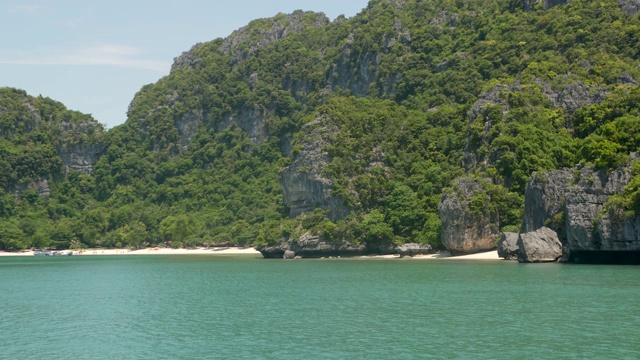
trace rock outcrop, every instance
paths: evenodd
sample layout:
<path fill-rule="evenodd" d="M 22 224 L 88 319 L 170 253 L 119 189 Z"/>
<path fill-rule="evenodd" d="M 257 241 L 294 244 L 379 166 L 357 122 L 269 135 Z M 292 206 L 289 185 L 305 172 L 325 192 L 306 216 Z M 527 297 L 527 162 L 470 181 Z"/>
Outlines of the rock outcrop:
<path fill-rule="evenodd" d="M 255 248 L 262 254 L 263 258 L 283 258 L 286 250 L 281 246 L 263 246 Z"/>
<path fill-rule="evenodd" d="M 102 141 L 102 128 L 97 122 L 91 121 L 76 123 L 61 122 L 60 127 L 62 141 L 57 149 L 63 163 L 63 171 L 65 175 L 71 170 L 85 174 L 90 174 L 94 165 L 105 151 L 105 147 Z"/>
<path fill-rule="evenodd" d="M 544 226 L 549 226 L 553 218 L 561 212 L 564 206 L 568 190 L 568 186 L 572 184 L 574 178 L 575 170 L 571 169 L 561 169 L 550 173 L 540 172 L 534 173 L 530 178 L 525 191 L 525 199 L 523 221 L 521 232 L 527 232 L 534 231 Z M 552 226 L 556 232 L 558 229 Z"/>
<path fill-rule="evenodd" d="M 499 236 L 499 216 L 496 210 L 492 210 L 488 206 L 490 200 L 482 186 L 482 181 L 470 178 L 461 178 L 454 181 L 452 189 L 444 194 L 438 207 L 440 218 L 442 222 L 442 244 L 453 254 L 468 254 L 491 250 L 496 248 L 496 242 Z"/>
<path fill-rule="evenodd" d="M 300 258 L 326 258 L 353 257 L 371 255 L 384 255 L 395 254 L 396 250 L 392 247 L 388 246 L 383 246 L 376 248 L 367 247 L 365 244 L 354 244 L 344 241 L 328 242 L 323 240 L 318 236 L 306 233 L 298 238 L 293 238 L 283 242 L 277 246 L 268 246 L 258 247 L 257 250 L 260 251 L 264 258 L 283 258 L 287 259 Z"/>
<path fill-rule="evenodd" d="M 559 238 L 564 246 L 564 259 L 571 261 L 581 258 L 597 259 L 598 254 L 640 252 L 640 216 L 635 213 L 631 215 L 618 207 L 607 205 L 612 196 L 622 192 L 631 179 L 631 166 L 624 166 L 612 171 L 599 170 L 588 166 L 542 173 L 533 173 L 525 193 L 525 205 L 522 232 L 536 231 L 543 226 L 548 226 L 557 231 Z M 632 159 L 638 159 L 637 154 L 633 154 Z"/>
<path fill-rule="evenodd" d="M 640 10 L 640 0 L 617 0 L 618 4 L 619 5 L 621 10 L 628 16 L 629 16 L 633 17 L 637 15 Z"/>
<path fill-rule="evenodd" d="M 425 255 L 433 253 L 433 248 L 429 244 L 413 243 L 407 243 L 402 245 L 395 247 L 395 252 L 399 254 L 401 258 L 407 256 Z"/>
<path fill-rule="evenodd" d="M 562 255 L 562 245 L 556 233 L 548 227 L 543 227 L 535 231 L 519 234 L 517 245 L 519 249 L 518 261 L 530 263 L 535 262 L 556 262 Z"/>
<path fill-rule="evenodd" d="M 519 234 L 510 232 L 503 232 L 498 242 L 498 246 L 497 253 L 498 251 L 498 256 L 506 260 L 517 260 L 520 250 L 518 243 Z"/>
<path fill-rule="evenodd" d="M 22 192 L 28 189 L 35 189 L 38 194 L 40 198 L 48 198 L 50 194 L 50 187 L 49 183 L 47 179 L 39 179 L 39 180 L 19 185 L 15 188 L 14 192 L 18 195 Z"/>
<path fill-rule="evenodd" d="M 553 107 L 566 109 L 568 115 L 572 114 L 578 109 L 584 106 L 602 103 L 605 99 L 608 93 L 604 87 L 590 86 L 569 75 L 560 76 L 562 86 L 558 87 L 554 87 L 549 83 L 539 81 L 539 84 L 543 85 L 543 92 L 547 97 Z"/>
<path fill-rule="evenodd" d="M 328 119 L 320 118 L 303 126 L 302 132 L 306 134 L 301 144 L 301 150 L 292 163 L 281 172 L 281 185 L 283 192 L 284 203 L 290 210 L 290 216 L 295 217 L 303 213 L 312 211 L 318 207 L 329 211 L 328 216 L 334 222 L 345 218 L 350 210 L 342 199 L 332 195 L 333 185 L 332 181 L 322 175 L 322 170 L 330 161 L 328 154 L 323 149 L 330 139 L 338 130 L 337 126 L 329 125 Z"/>

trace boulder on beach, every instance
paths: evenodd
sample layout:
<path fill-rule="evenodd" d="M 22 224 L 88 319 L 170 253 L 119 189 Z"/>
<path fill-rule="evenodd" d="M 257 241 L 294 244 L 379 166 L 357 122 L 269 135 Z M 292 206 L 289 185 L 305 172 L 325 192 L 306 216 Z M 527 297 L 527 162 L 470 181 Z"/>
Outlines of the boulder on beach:
<path fill-rule="evenodd" d="M 517 260 L 520 250 L 518 246 L 518 240 L 519 234 L 511 232 L 503 232 L 498 243 L 498 256 L 506 260 Z"/>
<path fill-rule="evenodd" d="M 529 263 L 536 262 L 556 262 L 562 255 L 562 245 L 555 231 L 547 227 L 543 227 L 535 231 L 520 234 L 518 238 L 517 244 L 520 250 L 518 258 L 518 262 L 525 262 Z"/>
<path fill-rule="evenodd" d="M 434 251 L 430 244 L 412 243 L 407 243 L 402 245 L 395 247 L 395 251 L 402 257 L 408 256 L 425 255 L 430 254 Z"/>

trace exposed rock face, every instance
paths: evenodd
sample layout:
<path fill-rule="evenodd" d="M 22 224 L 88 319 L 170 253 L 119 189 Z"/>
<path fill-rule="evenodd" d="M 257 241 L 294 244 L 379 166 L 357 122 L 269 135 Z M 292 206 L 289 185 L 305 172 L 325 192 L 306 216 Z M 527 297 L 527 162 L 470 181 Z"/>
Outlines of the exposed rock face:
<path fill-rule="evenodd" d="M 548 226 L 551 219 L 562 211 L 567 194 L 568 186 L 572 183 L 575 171 L 571 169 L 563 169 L 548 173 L 534 173 L 531 177 L 525 192 L 525 200 L 523 222 L 521 232 L 527 232 L 534 231 L 543 226 Z"/>
<path fill-rule="evenodd" d="M 553 107 L 566 109 L 569 116 L 573 114 L 576 110 L 583 106 L 602 103 L 608 93 L 605 88 L 590 86 L 571 78 L 569 75 L 564 75 L 561 82 L 565 85 L 560 88 L 554 88 L 550 83 L 544 83 L 543 93 L 547 96 Z"/>
<path fill-rule="evenodd" d="M 545 225 L 555 228 L 564 246 L 564 258 L 570 261 L 582 253 L 593 253 L 640 252 L 640 217 L 636 214 L 632 216 L 626 215 L 623 209 L 604 207 L 612 195 L 621 193 L 631 178 L 630 165 L 608 172 L 602 171 L 589 167 L 565 169 L 533 175 L 529 182 L 525 195 L 525 207 L 522 232 L 534 231 Z M 637 155 L 633 153 L 632 158 L 637 159 Z M 597 255 L 591 254 L 590 259 Z"/>
<path fill-rule="evenodd" d="M 105 147 L 100 138 L 102 130 L 98 123 L 92 122 L 85 122 L 74 124 L 64 122 L 59 125 L 63 139 L 57 150 L 63 162 L 63 171 L 65 175 L 72 170 L 81 173 L 90 174 L 95 163 L 99 160 L 100 156 L 104 153 Z M 93 136 L 95 140 L 84 141 L 82 137 Z"/>
<path fill-rule="evenodd" d="M 303 213 L 313 211 L 317 206 L 329 211 L 328 217 L 334 222 L 345 218 L 350 210 L 346 205 L 343 199 L 332 196 L 333 182 L 322 175 L 322 170 L 330 161 L 328 155 L 323 149 L 330 137 L 338 131 L 338 127 L 327 125 L 326 119 L 320 118 L 304 126 L 302 130 L 307 136 L 303 141 L 301 150 L 291 165 L 281 171 L 281 185 L 283 192 L 284 203 L 290 210 L 290 216 L 295 217 Z"/>
<path fill-rule="evenodd" d="M 357 34 L 353 33 L 348 34 L 343 47 L 341 56 L 334 63 L 327 78 L 327 83 L 329 88 L 339 87 L 343 89 L 349 89 L 354 96 L 359 97 L 365 96 L 371 92 L 384 96 L 396 93 L 398 84 L 402 78 L 401 74 L 397 73 L 381 76 L 379 70 L 382 64 L 384 54 L 400 43 L 409 53 L 411 44 L 411 35 L 400 20 L 396 18 L 393 25 L 393 33 L 383 35 L 382 42 L 383 48 L 381 52 L 371 52 L 361 53 L 354 50 L 354 44 L 358 41 Z M 395 4 L 399 9 L 403 4 Z M 380 86 L 372 89 L 373 85 Z M 353 64 L 359 65 L 355 68 Z"/>
<path fill-rule="evenodd" d="M 262 247 L 257 247 L 256 250 L 257 250 L 261 253 L 264 258 L 283 258 L 284 254 L 285 254 L 285 250 L 283 247 L 279 246 L 266 246 Z"/>
<path fill-rule="evenodd" d="M 194 109 L 174 121 L 177 129 L 180 137 L 179 141 L 179 145 L 182 150 L 186 150 L 193 136 L 196 135 L 203 121 L 204 117 L 202 109 Z"/>
<path fill-rule="evenodd" d="M 99 159 L 105 149 L 104 144 L 99 143 L 97 144 L 78 144 L 62 145 L 58 150 L 63 162 L 63 170 L 66 175 L 70 170 L 85 174 L 90 174 L 93 168 L 93 166 Z"/>
<path fill-rule="evenodd" d="M 487 206 L 490 199 L 482 187 L 481 181 L 469 178 L 461 178 L 454 181 L 452 189 L 444 194 L 438 207 L 439 214 L 442 222 L 442 243 L 453 254 L 468 254 L 491 250 L 496 248 L 496 241 L 499 236 L 499 216 L 497 211 L 491 211 Z M 475 206 L 481 206 L 482 208 L 472 208 L 471 204 L 472 200 Z M 481 200 L 479 204 L 474 199 Z"/>
<path fill-rule="evenodd" d="M 518 262 L 553 262 L 558 260 L 562 255 L 562 245 L 556 233 L 552 230 L 546 227 L 542 227 L 536 231 L 519 234 L 517 245 L 520 251 L 518 258 Z"/>
<path fill-rule="evenodd" d="M 233 115 L 229 114 L 216 124 L 216 130 L 220 132 L 232 124 L 235 124 L 247 133 L 251 141 L 258 144 L 262 143 L 267 136 L 266 121 L 265 123 L 266 111 L 257 105 L 252 108 L 241 109 L 238 113 Z"/>
<path fill-rule="evenodd" d="M 633 17 L 637 15 L 637 14 L 640 10 L 640 0 L 617 0 L 618 3 L 622 11 L 627 15 Z"/>
<path fill-rule="evenodd" d="M 518 246 L 519 233 L 503 232 L 498 243 L 498 256 L 507 260 L 515 260 L 519 257 L 520 249 Z"/>
<path fill-rule="evenodd" d="M 24 184 L 18 185 L 15 189 L 15 193 L 18 194 L 25 190 L 30 189 L 34 189 L 37 191 L 40 198 L 48 198 L 50 194 L 50 187 L 49 182 L 45 179 L 42 179 Z"/>
<path fill-rule="evenodd" d="M 411 243 L 407 243 L 402 245 L 395 247 L 395 251 L 402 257 L 408 256 L 425 255 L 433 253 L 433 248 L 429 244 Z"/>
<path fill-rule="evenodd" d="M 296 255 L 295 252 L 294 252 L 290 250 L 286 250 L 284 253 L 283 258 L 286 259 L 294 259 Z"/>

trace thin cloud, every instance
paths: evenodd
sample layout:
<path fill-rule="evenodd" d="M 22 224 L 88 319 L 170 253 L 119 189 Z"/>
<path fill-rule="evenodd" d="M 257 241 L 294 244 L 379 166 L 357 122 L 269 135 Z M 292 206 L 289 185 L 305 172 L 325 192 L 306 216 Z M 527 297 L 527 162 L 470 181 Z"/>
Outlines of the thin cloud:
<path fill-rule="evenodd" d="M 16 52 L 0 54 L 0 64 L 27 65 L 70 65 L 93 66 L 97 65 L 141 69 L 162 72 L 166 72 L 170 69 L 170 64 L 160 61 L 145 59 L 140 56 L 142 54 L 141 50 L 135 47 L 119 45 L 108 44 L 104 45 L 69 50 L 62 52 L 58 51 L 50 52 L 46 51 L 22 52 Z"/>
<path fill-rule="evenodd" d="M 11 13 L 17 13 L 29 15 L 33 15 L 52 12 L 52 9 L 46 6 L 29 4 L 19 5 L 8 7 L 7 10 Z"/>

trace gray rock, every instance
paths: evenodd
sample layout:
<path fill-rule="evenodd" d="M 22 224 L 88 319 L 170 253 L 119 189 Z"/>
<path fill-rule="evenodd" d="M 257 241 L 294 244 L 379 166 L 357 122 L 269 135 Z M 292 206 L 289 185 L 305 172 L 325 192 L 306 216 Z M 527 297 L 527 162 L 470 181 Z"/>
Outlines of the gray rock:
<path fill-rule="evenodd" d="M 631 17 L 635 17 L 640 10 L 640 0 L 617 0 L 618 4 L 620 8 L 626 15 Z"/>
<path fill-rule="evenodd" d="M 521 232 L 527 232 L 534 231 L 543 226 L 550 226 L 553 218 L 562 211 L 567 195 L 568 189 L 572 182 L 576 173 L 576 169 L 563 169 L 550 172 L 534 172 L 530 178 L 525 191 L 525 199 L 523 221 Z M 552 227 L 556 231 L 559 229 Z"/>
<path fill-rule="evenodd" d="M 529 263 L 536 262 L 556 262 L 562 255 L 562 246 L 556 232 L 547 227 L 544 227 L 532 232 L 523 233 L 519 235 L 517 245 L 520 251 L 518 258 L 518 262 L 525 262 Z"/>
<path fill-rule="evenodd" d="M 518 246 L 518 242 L 519 234 L 510 232 L 503 232 L 498 242 L 498 246 L 497 253 L 498 251 L 498 256 L 507 260 L 517 260 L 520 250 Z"/>
<path fill-rule="evenodd" d="M 590 166 L 533 174 L 525 192 L 525 205 L 522 232 L 533 231 L 544 225 L 555 230 L 564 246 L 564 259 L 571 261 L 582 253 L 589 253 L 589 258 L 594 259 L 598 257 L 597 253 L 626 253 L 640 251 L 640 215 L 630 214 L 623 209 L 615 206 L 605 206 L 612 195 L 621 193 L 631 178 L 631 167 L 628 165 L 612 171 L 602 171 Z M 637 160 L 638 154 L 632 154 L 630 158 Z M 607 255 L 610 259 L 616 257 Z"/>
<path fill-rule="evenodd" d="M 288 246 L 295 254 L 305 258 L 339 257 L 347 257 L 360 256 L 366 254 L 367 252 L 365 245 L 355 245 L 348 242 L 342 242 L 330 243 L 321 240 L 319 236 L 315 236 L 308 233 L 302 235 L 299 239 L 293 239 L 288 242 Z"/>
<path fill-rule="evenodd" d="M 488 206 L 490 199 L 482 187 L 481 181 L 470 178 L 461 178 L 454 181 L 452 189 L 444 194 L 439 204 L 438 209 L 442 225 L 442 244 L 453 254 L 468 254 L 491 250 L 496 248 L 496 241 L 499 236 L 499 216 L 496 210 L 491 210 Z M 472 209 L 469 202 L 475 197 L 486 197 L 483 208 Z"/>
<path fill-rule="evenodd" d="M 102 141 L 103 132 L 101 127 L 96 121 L 86 121 L 78 123 L 61 122 L 60 127 L 62 141 L 57 150 L 63 162 L 63 171 L 65 175 L 72 170 L 81 173 L 90 174 L 94 165 L 99 159 L 105 151 L 105 147 Z M 90 138 L 90 140 L 83 140 L 86 138 Z"/>
<path fill-rule="evenodd" d="M 284 253 L 283 258 L 286 259 L 294 259 L 296 257 L 296 253 L 290 250 L 286 250 Z"/>
<path fill-rule="evenodd" d="M 408 256 L 425 255 L 429 254 L 433 252 L 433 248 L 429 244 L 415 243 L 407 243 L 402 245 L 395 247 L 395 251 L 402 257 Z"/>
<path fill-rule="evenodd" d="M 590 86 L 580 81 L 577 77 L 569 75 L 562 75 L 559 82 L 564 85 L 560 87 L 553 87 L 550 83 L 538 82 L 543 85 L 543 93 L 547 96 L 553 107 L 566 109 L 569 117 L 578 109 L 584 106 L 602 103 L 605 99 L 608 92 L 605 87 Z"/>
<path fill-rule="evenodd" d="M 329 211 L 328 217 L 334 222 L 345 218 L 350 211 L 342 198 L 337 197 L 332 194 L 333 182 L 329 179 L 322 175 L 322 170 L 330 161 L 329 157 L 324 148 L 339 129 L 330 123 L 329 119 L 320 117 L 314 121 L 303 126 L 302 131 L 305 136 L 301 144 L 301 150 L 292 163 L 281 172 L 281 184 L 284 202 L 289 209 L 290 216 L 295 217 L 301 214 L 312 211 L 318 207 Z"/>
<path fill-rule="evenodd" d="M 285 254 L 285 250 L 283 247 L 279 246 L 264 246 L 260 247 L 257 247 L 256 250 L 257 250 L 261 253 L 264 258 L 283 258 L 284 254 Z"/>
<path fill-rule="evenodd" d="M 14 188 L 14 192 L 18 195 L 23 191 L 29 189 L 33 189 L 37 191 L 40 198 L 44 199 L 49 197 L 50 193 L 50 187 L 49 183 L 47 179 L 39 179 L 39 180 L 31 182 L 24 184 L 20 184 Z"/>

